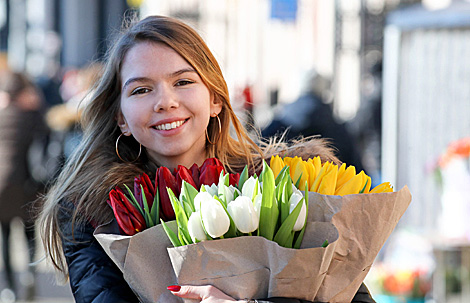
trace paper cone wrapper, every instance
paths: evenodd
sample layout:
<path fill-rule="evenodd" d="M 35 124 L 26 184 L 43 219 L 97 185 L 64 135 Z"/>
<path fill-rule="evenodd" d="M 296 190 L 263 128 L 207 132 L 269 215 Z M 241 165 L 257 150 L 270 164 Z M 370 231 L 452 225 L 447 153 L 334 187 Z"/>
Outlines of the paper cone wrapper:
<path fill-rule="evenodd" d="M 173 247 L 160 225 L 148 229 L 131 237 L 117 235 L 116 225 L 110 224 L 98 228 L 95 232 L 95 236 L 106 252 L 122 271 L 126 280 L 142 302 L 182 302 L 182 300 L 172 295 L 166 287 L 173 284 L 213 285 L 236 299 L 278 297 L 295 298 L 321 302 L 350 302 L 359 288 L 381 248 L 395 227 L 411 201 L 411 194 L 406 186 L 399 191 L 392 193 L 348 195 L 342 197 L 309 193 L 309 208 L 308 221 L 301 249 L 290 249 L 281 247 L 276 243 L 256 236 L 207 241 L 180 247 Z M 331 242 L 326 248 L 320 247 L 325 240 Z M 175 222 L 169 222 L 172 229 L 176 229 Z"/>

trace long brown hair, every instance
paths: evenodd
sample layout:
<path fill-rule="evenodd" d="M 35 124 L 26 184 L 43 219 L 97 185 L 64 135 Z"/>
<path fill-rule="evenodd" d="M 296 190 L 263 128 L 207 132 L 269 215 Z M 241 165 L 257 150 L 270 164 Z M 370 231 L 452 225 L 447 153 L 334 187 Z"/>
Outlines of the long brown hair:
<path fill-rule="evenodd" d="M 53 265 L 67 276 L 67 267 L 63 258 L 59 218 L 61 201 L 73 202 L 75 206 L 73 221 L 87 220 L 98 223 L 104 223 L 112 219 L 112 212 L 106 202 L 109 191 L 117 185 L 131 182 L 135 176 L 143 172 L 154 172 L 156 165 L 150 162 L 144 151 L 135 163 L 127 163 L 120 160 L 115 152 L 115 141 L 121 132 L 115 119 L 120 110 L 121 79 L 120 75 L 122 62 L 129 49 L 138 43 L 146 41 L 165 44 L 182 56 L 197 72 L 209 90 L 222 104 L 222 110 L 219 115 L 221 128 L 215 118 L 211 118 L 207 130 L 209 140 L 206 144 L 207 156 L 219 158 L 229 172 L 239 172 L 245 165 L 249 165 L 255 170 L 259 168 L 262 159 L 283 150 L 288 155 L 291 150 L 286 145 L 277 141 L 264 142 L 262 149 L 251 139 L 237 118 L 230 104 L 227 86 L 218 63 L 205 43 L 195 30 L 180 21 L 171 18 L 159 16 L 151 16 L 137 22 L 132 22 L 109 52 L 100 80 L 91 91 L 91 97 L 83 112 L 81 124 L 83 129 L 83 138 L 79 146 L 68 160 L 56 181 L 44 199 L 39 221 L 44 248 Z M 119 143 L 119 151 L 121 156 L 130 160 L 138 157 L 139 143 L 132 139 L 126 139 Z M 325 160 L 335 159 L 333 154 L 320 140 L 300 149 L 323 155 Z M 230 136 L 231 127 L 237 138 Z"/>

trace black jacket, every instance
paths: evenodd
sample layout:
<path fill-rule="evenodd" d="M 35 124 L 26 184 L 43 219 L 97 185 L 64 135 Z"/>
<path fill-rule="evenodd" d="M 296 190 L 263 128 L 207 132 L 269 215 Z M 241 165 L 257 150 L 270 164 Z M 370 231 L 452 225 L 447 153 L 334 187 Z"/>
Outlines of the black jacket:
<path fill-rule="evenodd" d="M 65 256 L 69 271 L 70 284 L 74 296 L 77 303 L 101 303 L 139 302 L 127 283 L 124 279 L 122 273 L 108 256 L 96 240 L 93 235 L 94 228 L 89 224 L 77 225 L 72 226 L 71 219 L 71 212 L 63 210 L 61 213 L 61 223 L 63 234 L 62 242 Z M 352 302 L 357 303 L 375 303 L 364 284 L 362 284 Z M 308 301 L 294 299 L 278 298 L 273 298 L 266 301 L 258 301 L 261 303 L 265 302 L 288 303 L 307 303 Z"/>

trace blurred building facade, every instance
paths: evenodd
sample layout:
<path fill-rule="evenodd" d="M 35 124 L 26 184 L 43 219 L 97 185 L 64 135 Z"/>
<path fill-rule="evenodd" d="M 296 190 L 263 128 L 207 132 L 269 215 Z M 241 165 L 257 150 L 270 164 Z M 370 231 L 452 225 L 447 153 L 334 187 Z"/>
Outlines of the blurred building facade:
<path fill-rule="evenodd" d="M 388 16 L 385 34 L 383 112 L 383 168 L 384 178 L 393 182 L 398 187 L 408 184 L 414 195 L 413 202 L 406 214 L 403 223 L 431 234 L 439 231 L 439 216 L 442 212 L 441 197 L 441 190 L 434 174 L 438 158 L 451 142 L 470 135 L 470 89 L 468 85 L 470 76 L 470 2 L 456 1 L 447 6 L 438 10 L 429 10 L 425 6 L 419 5 L 396 11 Z M 457 224 L 457 215 L 452 223 Z"/>

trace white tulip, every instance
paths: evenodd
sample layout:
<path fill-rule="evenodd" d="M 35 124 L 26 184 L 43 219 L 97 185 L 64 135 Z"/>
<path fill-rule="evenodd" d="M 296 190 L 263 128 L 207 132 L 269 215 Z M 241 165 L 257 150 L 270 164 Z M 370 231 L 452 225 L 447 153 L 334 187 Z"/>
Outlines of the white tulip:
<path fill-rule="evenodd" d="M 293 229 L 294 231 L 298 231 L 302 229 L 305 223 L 306 215 L 306 210 L 307 212 L 306 206 L 304 201 L 302 201 L 301 211 L 300 212 Z M 293 213 L 292 212 L 301 200 L 304 198 L 302 193 L 298 190 L 294 191 L 289 200 L 289 213 Z"/>
<path fill-rule="evenodd" d="M 230 221 L 229 217 L 220 202 L 213 198 L 209 200 L 205 200 L 201 201 L 200 208 L 201 215 L 205 230 L 213 238 L 218 238 L 224 235 L 229 229 L 230 225 Z"/>
<path fill-rule="evenodd" d="M 241 194 L 239 190 L 235 187 L 231 185 L 228 186 L 228 187 L 224 185 L 225 195 L 226 203 L 228 204 L 234 200 L 235 191 L 236 193 L 237 191 L 239 196 Z"/>
<path fill-rule="evenodd" d="M 227 210 L 231 216 L 238 230 L 243 233 L 249 233 L 254 231 L 258 229 L 259 223 L 259 217 L 250 198 L 243 196 L 239 196 L 233 201 L 228 205 Z"/>
<path fill-rule="evenodd" d="M 253 202 L 254 207 L 256 212 L 258 216 L 258 220 L 260 217 L 260 213 L 262 201 L 262 195 L 260 194 L 258 194 L 255 198 Z"/>
<path fill-rule="evenodd" d="M 205 188 L 206 192 L 210 194 L 213 198 L 213 196 L 218 194 L 218 186 L 215 184 L 210 185 L 212 186 L 207 185 L 203 185 Z"/>
<path fill-rule="evenodd" d="M 207 240 L 207 237 L 204 231 L 201 220 L 201 216 L 199 211 L 192 213 L 188 221 L 188 227 L 189 233 L 194 244 L 198 241 L 202 241 Z"/>
<path fill-rule="evenodd" d="M 257 179 L 252 176 L 251 177 L 247 179 L 243 185 L 241 192 L 243 196 L 249 197 L 252 201 L 253 201 L 256 196 L 256 195 L 261 193 L 261 188 L 258 179 Z"/>
<path fill-rule="evenodd" d="M 199 211 L 201 203 L 204 201 L 212 200 L 214 196 L 207 192 L 200 192 L 195 196 L 194 201 L 194 205 L 195 211 Z"/>

